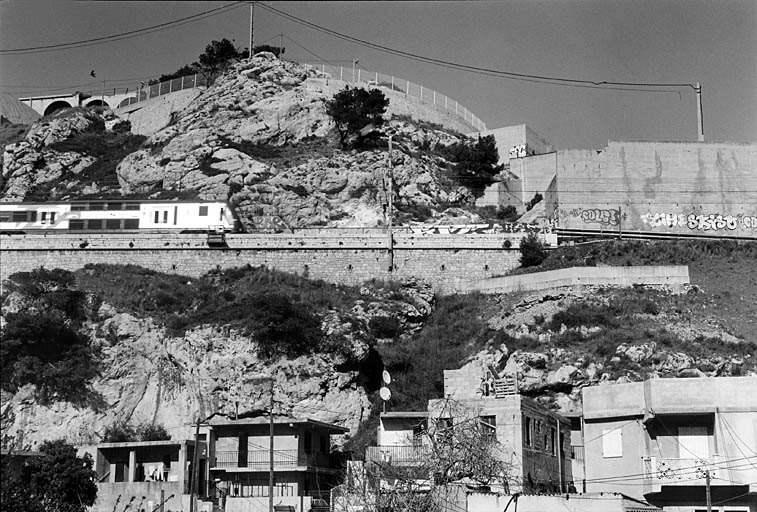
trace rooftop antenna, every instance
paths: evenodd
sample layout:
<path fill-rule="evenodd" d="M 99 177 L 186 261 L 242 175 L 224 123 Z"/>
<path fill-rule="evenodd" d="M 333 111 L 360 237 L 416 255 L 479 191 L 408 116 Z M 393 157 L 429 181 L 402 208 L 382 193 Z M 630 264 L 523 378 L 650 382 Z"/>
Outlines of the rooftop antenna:
<path fill-rule="evenodd" d="M 384 370 L 382 373 L 382 378 L 383 384 L 380 389 L 379 394 L 383 402 L 382 407 L 382 412 L 386 412 L 386 402 L 391 399 L 391 390 L 387 387 L 391 382 L 391 377 L 388 371 Z"/>

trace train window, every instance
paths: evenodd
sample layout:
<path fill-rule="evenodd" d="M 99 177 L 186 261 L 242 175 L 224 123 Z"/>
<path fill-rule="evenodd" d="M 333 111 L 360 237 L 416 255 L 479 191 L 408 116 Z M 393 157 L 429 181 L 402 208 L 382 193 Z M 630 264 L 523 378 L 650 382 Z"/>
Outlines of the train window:
<path fill-rule="evenodd" d="M 42 223 L 45 223 L 47 219 L 47 212 L 41 212 L 41 217 L 40 219 Z"/>
<path fill-rule="evenodd" d="M 91 203 L 89 206 L 89 210 L 104 210 L 105 208 L 105 204 L 103 203 Z"/>
<path fill-rule="evenodd" d="M 23 222 L 27 221 L 28 217 L 28 212 L 24 211 L 20 212 L 13 212 L 12 217 L 12 221 L 15 222 Z"/>
<path fill-rule="evenodd" d="M 71 207 L 71 211 L 83 211 L 87 210 L 88 205 L 85 203 L 81 203 L 77 204 L 72 204 Z"/>
<path fill-rule="evenodd" d="M 200 206 L 199 209 L 199 216 L 207 216 L 208 214 L 208 206 Z"/>
<path fill-rule="evenodd" d="M 121 229 L 121 220 L 119 219 L 107 219 L 106 222 L 106 228 L 110 230 L 113 229 Z"/>
<path fill-rule="evenodd" d="M 92 230 L 96 230 L 103 229 L 105 221 L 105 219 L 90 219 L 87 224 L 87 229 Z"/>
<path fill-rule="evenodd" d="M 156 225 L 159 221 L 159 212 L 157 211 L 155 211 L 154 218 L 154 222 Z"/>
<path fill-rule="evenodd" d="M 37 219 L 37 212 L 35 211 L 31 211 L 29 216 L 30 218 L 29 220 L 33 222 L 35 222 Z"/>
<path fill-rule="evenodd" d="M 224 208 L 221 208 L 220 211 L 220 215 L 219 220 L 222 221 L 223 221 L 224 215 Z"/>
<path fill-rule="evenodd" d="M 83 230 L 84 228 L 84 221 L 82 220 L 70 220 L 69 223 L 69 229 L 72 230 Z"/>
<path fill-rule="evenodd" d="M 140 208 L 140 204 L 136 203 L 127 203 L 125 206 L 125 210 L 139 210 Z"/>
<path fill-rule="evenodd" d="M 12 219 L 13 212 L 7 211 L 0 211 L 0 222 L 8 222 Z"/>
<path fill-rule="evenodd" d="M 56 212 L 50 212 L 50 221 L 52 224 L 55 220 L 56 216 Z"/>
<path fill-rule="evenodd" d="M 126 219 L 124 222 L 124 229 L 138 229 L 139 227 L 139 219 Z"/>
<path fill-rule="evenodd" d="M 164 211 L 163 214 L 163 223 L 168 223 L 168 211 Z"/>
<path fill-rule="evenodd" d="M 107 210 L 122 210 L 123 204 L 124 203 L 108 203 L 107 206 Z"/>

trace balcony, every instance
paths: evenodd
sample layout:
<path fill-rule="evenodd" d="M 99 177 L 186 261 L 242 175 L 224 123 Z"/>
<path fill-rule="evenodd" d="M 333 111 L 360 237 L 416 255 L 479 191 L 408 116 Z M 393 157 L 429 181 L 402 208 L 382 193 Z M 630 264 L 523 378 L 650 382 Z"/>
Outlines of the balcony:
<path fill-rule="evenodd" d="M 406 465 L 408 466 L 417 465 L 425 462 L 430 454 L 430 447 L 427 445 L 408 445 L 404 446 L 371 446 L 367 447 L 365 459 L 366 463 L 372 462 L 377 463 L 384 463 L 396 465 Z"/>
<path fill-rule="evenodd" d="M 237 470 L 268 471 L 270 464 L 270 452 L 265 449 L 245 452 L 233 451 L 217 451 L 210 465 L 212 469 Z M 305 468 L 316 467 L 326 469 L 330 467 L 330 458 L 328 454 L 317 452 L 307 452 L 295 450 L 274 450 L 274 470 L 284 470 L 296 468 Z"/>
<path fill-rule="evenodd" d="M 719 473 L 726 474 L 728 470 L 724 465 L 726 461 L 723 456 L 715 455 L 706 459 L 696 458 L 678 458 L 644 457 L 645 486 L 648 492 L 659 492 L 662 486 L 704 486 L 707 470 L 713 479 L 717 477 Z"/>

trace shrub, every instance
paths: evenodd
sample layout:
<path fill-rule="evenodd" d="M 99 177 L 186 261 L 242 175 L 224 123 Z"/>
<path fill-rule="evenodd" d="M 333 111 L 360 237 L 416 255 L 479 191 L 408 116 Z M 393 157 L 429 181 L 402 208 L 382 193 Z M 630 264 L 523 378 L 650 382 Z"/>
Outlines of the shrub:
<path fill-rule="evenodd" d="M 368 135 L 360 135 L 361 130 L 370 124 L 377 128 L 383 124 L 383 115 L 386 111 L 389 101 L 381 91 L 377 89 L 366 90 L 362 88 L 351 88 L 347 87 L 335 95 L 332 100 L 326 101 L 326 112 L 334 121 L 342 148 L 346 149 L 348 137 L 356 137 L 356 146 L 360 145 Z"/>
<path fill-rule="evenodd" d="M 370 319 L 368 324 L 370 333 L 377 338 L 395 338 L 401 331 L 400 321 L 395 317 L 385 316 L 375 316 Z"/>
<path fill-rule="evenodd" d="M 131 442 L 138 440 L 136 429 L 132 426 L 125 422 L 117 422 L 107 426 L 103 434 L 103 442 L 108 443 Z"/>
<path fill-rule="evenodd" d="M 162 424 L 150 423 L 145 422 L 136 427 L 136 434 L 140 441 L 155 441 L 170 440 L 171 436 Z"/>
<path fill-rule="evenodd" d="M 524 267 L 528 267 L 540 265 L 546 258 L 548 253 L 535 232 L 532 232 L 522 239 L 520 244 L 521 260 L 521 265 Z"/>
<path fill-rule="evenodd" d="M 454 173 L 458 182 L 464 186 L 468 187 L 477 197 L 483 194 L 483 190 L 493 182 L 493 177 L 503 170 L 504 165 L 498 165 L 499 156 L 494 135 L 488 135 L 483 137 L 479 136 L 474 143 L 467 140 L 444 147 L 438 148 L 441 155 L 454 163 Z"/>

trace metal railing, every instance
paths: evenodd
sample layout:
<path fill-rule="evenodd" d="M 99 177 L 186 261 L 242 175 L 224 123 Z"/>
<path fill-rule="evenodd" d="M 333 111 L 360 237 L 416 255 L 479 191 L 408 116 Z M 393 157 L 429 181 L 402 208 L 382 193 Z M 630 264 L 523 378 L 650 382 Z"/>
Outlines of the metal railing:
<path fill-rule="evenodd" d="M 265 449 L 245 452 L 233 451 L 217 451 L 215 456 L 210 467 L 221 469 L 242 468 L 254 469 L 263 471 L 268 469 L 270 465 L 270 452 Z M 318 452 L 307 452 L 295 450 L 274 450 L 274 468 L 288 468 L 300 466 L 311 467 L 329 467 L 329 454 Z"/>
<path fill-rule="evenodd" d="M 582 445 L 571 445 L 570 449 L 571 451 L 571 459 L 580 461 L 584 460 L 584 446 Z"/>
<path fill-rule="evenodd" d="M 690 482 L 705 478 L 708 470 L 711 477 L 715 478 L 718 469 L 728 469 L 717 466 L 725 460 L 722 456 L 714 455 L 707 458 L 675 458 L 647 457 L 643 458 L 645 478 L 658 483 L 671 484 L 678 482 Z"/>
<path fill-rule="evenodd" d="M 430 447 L 426 445 L 385 446 L 369 446 L 366 450 L 365 461 L 370 462 L 385 463 L 397 465 L 401 465 L 405 464 L 410 465 L 426 461 L 430 453 Z"/>
<path fill-rule="evenodd" d="M 430 104 L 442 109 L 460 118 L 478 131 L 483 131 L 487 129 L 485 123 L 468 109 L 456 100 L 436 91 L 402 78 L 381 73 L 352 68 L 322 64 L 321 66 L 313 66 L 325 73 L 329 73 L 332 79 L 350 83 L 385 87 L 409 97 L 417 98 L 421 102 Z"/>

